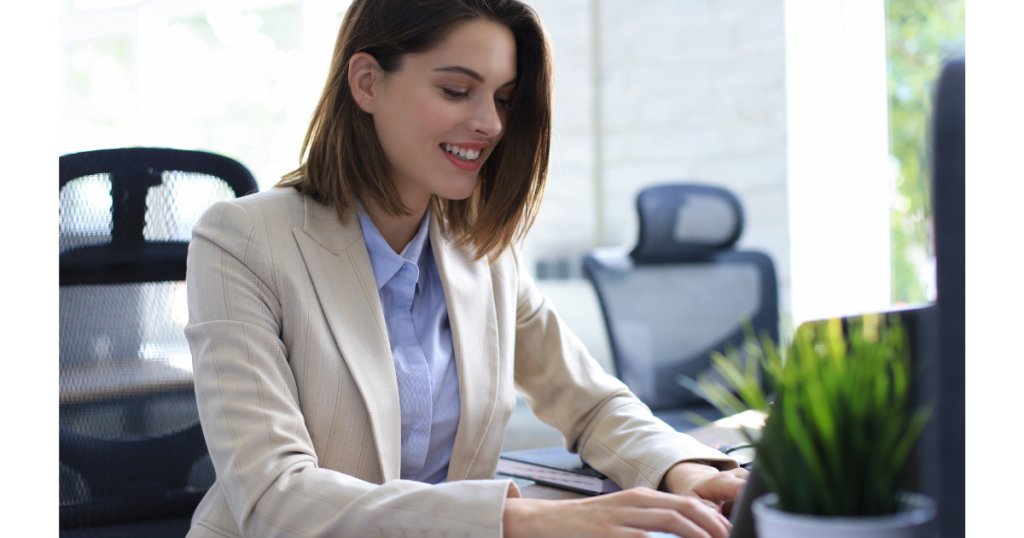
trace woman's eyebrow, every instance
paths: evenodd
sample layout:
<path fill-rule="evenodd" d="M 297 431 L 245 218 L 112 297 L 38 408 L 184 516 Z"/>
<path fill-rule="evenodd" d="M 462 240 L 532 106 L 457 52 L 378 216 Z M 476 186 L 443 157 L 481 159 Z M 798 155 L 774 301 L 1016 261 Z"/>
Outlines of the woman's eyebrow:
<path fill-rule="evenodd" d="M 446 66 L 433 69 L 434 72 L 454 73 L 466 75 L 480 83 L 485 83 L 485 78 L 474 70 L 460 66 Z M 501 86 L 503 87 L 515 84 L 518 79 L 512 79 Z"/>

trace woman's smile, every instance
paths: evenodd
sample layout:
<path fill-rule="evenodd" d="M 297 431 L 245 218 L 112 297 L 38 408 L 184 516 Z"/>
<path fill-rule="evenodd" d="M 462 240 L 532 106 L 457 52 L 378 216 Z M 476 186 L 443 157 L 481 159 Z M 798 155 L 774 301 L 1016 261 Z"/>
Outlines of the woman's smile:
<path fill-rule="evenodd" d="M 455 166 L 461 170 L 470 171 L 474 171 L 478 170 L 482 161 L 480 157 L 484 149 L 490 144 L 471 142 L 462 142 L 460 143 L 442 143 L 439 147 L 443 151 L 446 158 Z"/>

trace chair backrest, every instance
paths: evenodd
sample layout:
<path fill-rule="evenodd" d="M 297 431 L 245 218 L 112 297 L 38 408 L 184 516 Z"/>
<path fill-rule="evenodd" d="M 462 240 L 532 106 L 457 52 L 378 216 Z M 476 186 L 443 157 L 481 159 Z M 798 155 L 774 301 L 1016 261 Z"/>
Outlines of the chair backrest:
<path fill-rule="evenodd" d="M 158 148 L 123 148 L 60 156 L 60 525 L 62 529 L 189 515 L 215 479 L 198 420 L 192 381 L 190 352 L 182 330 L 187 318 L 184 281 L 188 245 L 193 225 L 210 204 L 254 192 L 259 188 L 250 172 L 234 160 L 210 153 Z"/>
<path fill-rule="evenodd" d="M 678 383 L 681 376 L 692 378 L 709 369 L 712 351 L 725 352 L 730 346 L 740 350 L 745 337 L 742 323 L 748 321 L 759 335 L 764 331 L 778 341 L 778 304 L 775 271 L 770 258 L 762 253 L 732 249 L 743 230 L 743 212 L 739 199 L 724 189 L 704 185 L 677 184 L 647 188 L 636 199 L 641 229 L 636 247 L 629 253 L 622 249 L 597 249 L 584 258 L 584 271 L 596 288 L 608 331 L 612 352 L 619 376 L 639 398 L 653 409 L 677 408 L 703 403 L 703 399 Z"/>

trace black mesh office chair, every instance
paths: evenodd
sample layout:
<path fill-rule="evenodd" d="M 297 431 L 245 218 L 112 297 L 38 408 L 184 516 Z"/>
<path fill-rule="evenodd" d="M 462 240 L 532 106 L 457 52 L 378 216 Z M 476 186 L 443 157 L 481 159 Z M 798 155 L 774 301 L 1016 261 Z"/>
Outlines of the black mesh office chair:
<path fill-rule="evenodd" d="M 117 536 L 182 537 L 187 533 L 192 512 L 215 478 L 199 423 L 192 383 L 190 352 L 182 330 L 187 318 L 184 281 L 190 230 L 204 210 L 214 202 L 255 192 L 258 188 L 249 170 L 229 158 L 204 152 L 151 148 L 128 148 L 84 152 L 60 156 L 60 536 L 113 537 Z"/>
<path fill-rule="evenodd" d="M 696 394 L 678 384 L 679 375 L 694 378 L 710 366 L 710 353 L 732 346 L 740 350 L 744 339 L 742 323 L 748 319 L 758 334 L 765 330 L 778 342 L 778 312 L 777 285 L 773 262 L 763 253 L 732 249 L 743 230 L 743 212 L 739 199 L 724 189 L 701 185 L 681 184 L 647 188 L 636 199 L 640 222 L 639 242 L 629 254 L 621 249 L 599 249 L 584 257 L 584 271 L 595 287 L 602 309 L 619 378 L 660 417 L 680 431 L 694 427 L 686 412 L 694 412 L 711 421 L 722 416 Z"/>

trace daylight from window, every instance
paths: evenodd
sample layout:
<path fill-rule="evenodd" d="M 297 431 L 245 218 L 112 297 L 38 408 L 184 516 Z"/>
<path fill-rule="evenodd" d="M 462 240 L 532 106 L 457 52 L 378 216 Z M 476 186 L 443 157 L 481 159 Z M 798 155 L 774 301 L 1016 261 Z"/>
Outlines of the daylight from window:
<path fill-rule="evenodd" d="M 892 299 L 895 304 L 915 304 L 935 300 L 935 273 L 932 235 L 930 193 L 930 155 L 926 149 L 930 139 L 929 122 L 934 86 L 944 60 L 965 54 L 965 0 L 887 0 L 887 38 L 890 145 L 892 169 Z"/>
<path fill-rule="evenodd" d="M 583 288 L 580 259 L 593 248 L 635 243 L 637 235 L 636 194 L 648 186 L 683 181 L 725 186 L 742 200 L 746 221 L 737 248 L 765 251 L 776 265 L 780 310 L 795 321 L 894 304 L 915 304 L 935 298 L 930 230 L 927 139 L 932 83 L 944 58 L 962 53 L 964 45 L 964 0 L 872 0 L 871 17 L 885 7 L 886 95 L 888 132 L 869 135 L 889 150 L 881 155 L 888 191 L 864 190 L 862 203 L 817 185 L 836 172 L 833 156 L 800 154 L 801 137 L 822 137 L 815 128 L 795 124 L 793 83 L 809 84 L 809 97 L 844 83 L 814 78 L 847 76 L 876 59 L 854 58 L 853 71 L 837 64 L 827 70 L 808 52 L 806 78 L 786 64 L 799 35 L 821 42 L 808 28 L 787 28 L 787 17 L 800 8 L 807 15 L 800 24 L 823 20 L 822 13 L 844 20 L 842 2 L 662 0 L 635 3 L 606 0 L 531 0 L 547 25 L 553 46 L 556 81 L 552 159 L 543 208 L 523 247 L 524 260 L 540 279 L 563 279 Z M 337 31 L 348 0 L 61 0 L 60 154 L 124 146 L 152 146 L 211 151 L 236 159 L 249 168 L 264 191 L 298 165 L 302 140 L 326 76 Z M 798 225 L 802 211 L 808 221 L 831 218 L 823 193 L 847 204 L 868 204 L 844 209 L 881 226 L 888 212 L 888 243 L 860 257 L 880 266 L 864 286 L 885 291 L 867 305 L 855 287 L 841 288 L 814 275 L 836 274 L 807 226 Z M 847 62 L 863 48 L 858 43 L 822 44 Z"/>

